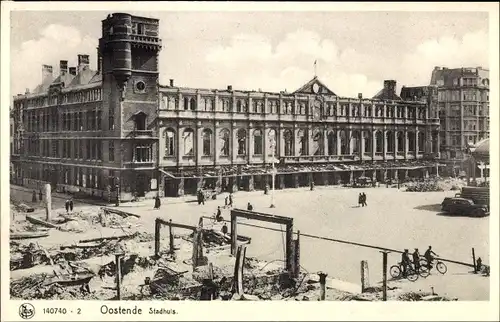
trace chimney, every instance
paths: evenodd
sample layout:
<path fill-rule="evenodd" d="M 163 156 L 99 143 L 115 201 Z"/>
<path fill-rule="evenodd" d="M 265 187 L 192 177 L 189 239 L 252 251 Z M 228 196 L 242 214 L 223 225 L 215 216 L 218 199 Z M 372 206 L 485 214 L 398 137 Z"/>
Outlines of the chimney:
<path fill-rule="evenodd" d="M 170 81 L 170 87 L 174 87 L 174 79 L 173 79 L 168 80 Z"/>
<path fill-rule="evenodd" d="M 66 60 L 60 60 L 60 75 L 63 76 L 67 74 L 68 72 L 68 61 Z"/>
<path fill-rule="evenodd" d="M 88 69 L 89 65 L 89 55 L 78 54 L 78 72 L 80 72 L 85 69 Z"/>
<path fill-rule="evenodd" d="M 25 89 L 25 94 L 30 94 L 30 89 L 28 88 Z"/>
<path fill-rule="evenodd" d="M 389 96 L 395 95 L 396 89 L 396 81 L 394 80 L 384 80 L 384 90 Z"/>
<path fill-rule="evenodd" d="M 358 93 L 358 99 L 362 99 L 363 97 L 362 93 Z"/>
<path fill-rule="evenodd" d="M 51 65 L 42 65 L 42 82 L 46 81 L 47 79 L 52 78 L 53 73 L 53 69 Z"/>
<path fill-rule="evenodd" d="M 69 67 L 69 74 L 75 76 L 77 75 L 77 68 L 75 67 Z"/>
<path fill-rule="evenodd" d="M 227 88 L 228 91 L 232 91 L 233 90 L 232 85 L 228 85 Z"/>

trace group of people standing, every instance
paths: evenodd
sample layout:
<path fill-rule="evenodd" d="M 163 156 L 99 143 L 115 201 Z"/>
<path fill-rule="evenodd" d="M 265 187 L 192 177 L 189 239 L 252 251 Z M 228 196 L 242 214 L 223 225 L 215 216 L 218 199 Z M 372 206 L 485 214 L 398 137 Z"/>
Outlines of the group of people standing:
<path fill-rule="evenodd" d="M 358 206 L 363 207 L 367 206 L 367 201 L 366 203 L 367 198 L 366 194 L 363 192 L 364 193 L 360 193 L 358 197 Z"/>

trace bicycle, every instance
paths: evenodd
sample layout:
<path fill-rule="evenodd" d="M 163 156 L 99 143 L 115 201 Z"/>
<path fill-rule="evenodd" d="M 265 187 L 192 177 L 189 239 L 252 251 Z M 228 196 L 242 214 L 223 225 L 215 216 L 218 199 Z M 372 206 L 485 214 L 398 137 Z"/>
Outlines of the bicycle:
<path fill-rule="evenodd" d="M 402 275 L 404 270 L 401 262 L 400 262 L 396 265 L 394 265 L 390 267 L 390 275 L 395 279 L 401 278 Z M 415 269 L 410 266 L 412 265 L 408 265 L 406 269 L 406 276 L 405 276 L 409 281 L 413 282 L 417 280 L 419 275 Z"/>
<path fill-rule="evenodd" d="M 443 275 L 447 272 L 447 268 L 446 264 L 437 258 L 433 259 L 433 260 L 430 264 L 426 258 L 422 258 L 419 263 L 420 265 L 420 267 L 426 267 L 428 270 L 429 275 L 431 270 L 431 269 L 435 267 L 438 272 Z M 434 266 L 433 262 L 436 261 L 435 265 Z"/>

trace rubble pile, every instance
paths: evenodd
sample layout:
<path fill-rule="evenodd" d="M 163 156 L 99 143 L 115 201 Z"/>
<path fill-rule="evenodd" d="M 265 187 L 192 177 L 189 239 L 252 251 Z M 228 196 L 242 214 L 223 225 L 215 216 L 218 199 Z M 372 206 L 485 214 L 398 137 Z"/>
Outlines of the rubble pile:
<path fill-rule="evenodd" d="M 430 178 L 423 181 L 409 182 L 404 184 L 407 192 L 425 192 L 442 191 L 459 190 L 467 184 L 463 180 L 451 178 L 441 179 L 443 178 Z"/>

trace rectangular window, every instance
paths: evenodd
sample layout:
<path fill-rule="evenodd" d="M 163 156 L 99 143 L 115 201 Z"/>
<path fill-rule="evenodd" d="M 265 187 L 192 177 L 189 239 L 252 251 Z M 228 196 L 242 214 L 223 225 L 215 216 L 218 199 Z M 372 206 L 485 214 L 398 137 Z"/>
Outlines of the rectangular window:
<path fill-rule="evenodd" d="M 108 128 L 109 130 L 113 130 L 115 129 L 114 122 L 114 110 L 110 109 L 109 111 L 108 122 Z"/>
<path fill-rule="evenodd" d="M 136 146 L 134 150 L 133 161 L 136 162 L 151 162 L 152 157 L 151 154 L 151 146 Z"/>
<path fill-rule="evenodd" d="M 90 140 L 85 140 L 83 141 L 86 147 L 86 157 L 84 157 L 88 160 L 92 159 L 91 158 L 91 151 Z"/>
<path fill-rule="evenodd" d="M 97 121 L 96 119 L 97 125 L 97 130 L 102 130 L 102 123 L 101 119 L 102 115 L 102 111 L 100 110 L 98 111 L 97 112 Z"/>
<path fill-rule="evenodd" d="M 111 141 L 109 143 L 108 153 L 109 159 L 110 162 L 114 162 L 115 158 L 114 157 L 115 150 L 114 143 L 115 142 Z"/>

